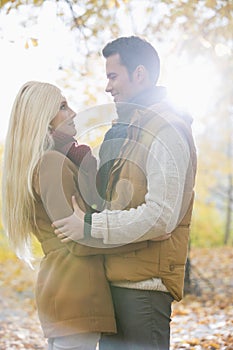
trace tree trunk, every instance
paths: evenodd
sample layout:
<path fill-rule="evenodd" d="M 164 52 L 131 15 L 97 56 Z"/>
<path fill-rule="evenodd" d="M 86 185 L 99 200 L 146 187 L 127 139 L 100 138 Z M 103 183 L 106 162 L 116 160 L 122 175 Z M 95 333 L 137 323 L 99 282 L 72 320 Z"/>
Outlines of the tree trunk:
<path fill-rule="evenodd" d="M 232 174 L 229 174 L 228 178 L 229 182 L 227 194 L 227 204 L 226 221 L 224 239 L 224 243 L 225 245 L 228 244 L 230 236 L 231 229 L 232 213 L 233 194 L 233 178 Z"/>

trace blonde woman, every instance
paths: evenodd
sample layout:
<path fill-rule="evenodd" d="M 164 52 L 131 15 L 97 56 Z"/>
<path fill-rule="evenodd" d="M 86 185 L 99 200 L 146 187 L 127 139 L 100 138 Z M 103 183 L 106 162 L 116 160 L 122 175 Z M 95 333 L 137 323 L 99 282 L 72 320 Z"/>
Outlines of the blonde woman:
<path fill-rule="evenodd" d="M 91 248 L 74 242 L 65 244 L 60 242 L 53 232 L 51 221 L 72 214 L 71 199 L 73 193 L 81 209 L 87 212 L 90 208 L 87 202 L 91 200 L 88 196 L 92 192 L 88 178 L 88 166 L 87 161 L 84 169 L 75 165 L 58 147 L 60 138 L 55 141 L 53 137 L 55 130 L 59 128 L 62 133 L 72 139 L 76 132 L 74 122 L 75 113 L 69 107 L 66 100 L 56 86 L 41 82 L 28 82 L 22 86 L 16 97 L 12 110 L 5 147 L 3 177 L 3 216 L 5 229 L 18 256 L 26 260 L 30 259 L 30 238 L 33 233 L 41 244 L 44 254 L 40 267 L 36 287 L 36 299 L 39 317 L 44 334 L 48 341 L 50 350 L 67 349 L 95 349 L 101 332 L 116 332 L 115 321 L 109 286 L 104 273 L 102 253 L 111 250 Z M 78 188 L 78 183 L 82 183 L 82 189 Z M 79 239 L 83 238 L 82 231 Z M 83 154 L 78 158 L 83 159 Z"/>

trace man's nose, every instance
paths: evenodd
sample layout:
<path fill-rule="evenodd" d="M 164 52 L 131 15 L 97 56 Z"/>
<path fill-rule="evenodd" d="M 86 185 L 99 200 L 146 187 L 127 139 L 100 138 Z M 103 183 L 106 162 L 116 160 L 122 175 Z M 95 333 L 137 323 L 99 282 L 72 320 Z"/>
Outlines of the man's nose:
<path fill-rule="evenodd" d="M 105 92 L 111 92 L 112 88 L 112 87 L 110 83 L 111 82 L 108 82 L 105 89 Z"/>

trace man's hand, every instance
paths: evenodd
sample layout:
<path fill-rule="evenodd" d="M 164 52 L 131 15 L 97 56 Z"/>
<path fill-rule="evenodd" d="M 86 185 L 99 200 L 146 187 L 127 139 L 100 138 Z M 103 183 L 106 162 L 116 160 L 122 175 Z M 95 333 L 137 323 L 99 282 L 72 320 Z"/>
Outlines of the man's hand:
<path fill-rule="evenodd" d="M 58 220 L 52 223 L 52 227 L 56 228 L 54 232 L 61 241 L 61 242 L 66 243 L 72 241 L 77 241 L 83 238 L 84 238 L 84 217 L 85 213 L 80 209 L 75 199 L 75 196 L 72 196 L 72 203 L 74 211 L 72 215 L 68 217 Z"/>

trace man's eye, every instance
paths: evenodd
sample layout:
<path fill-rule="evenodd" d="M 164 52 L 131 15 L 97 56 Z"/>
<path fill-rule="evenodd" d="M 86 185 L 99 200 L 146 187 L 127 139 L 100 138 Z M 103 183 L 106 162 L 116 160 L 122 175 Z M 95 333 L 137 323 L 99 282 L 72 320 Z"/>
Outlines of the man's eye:
<path fill-rule="evenodd" d="M 117 76 L 118 75 L 114 75 L 112 74 L 108 76 L 108 79 L 111 80 L 115 80 Z"/>

